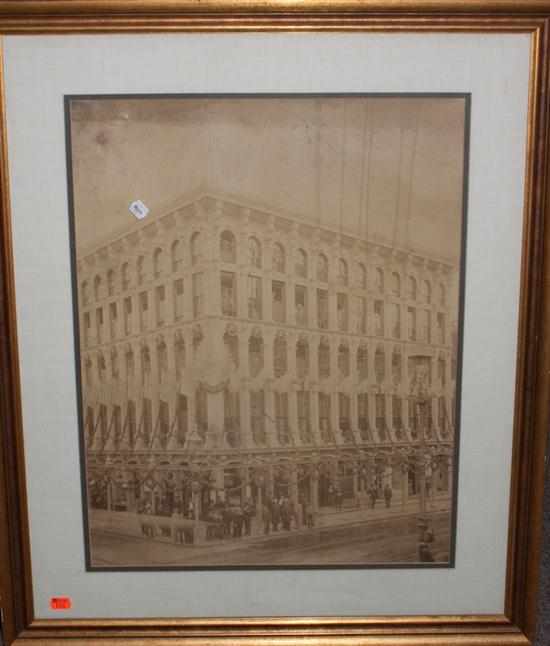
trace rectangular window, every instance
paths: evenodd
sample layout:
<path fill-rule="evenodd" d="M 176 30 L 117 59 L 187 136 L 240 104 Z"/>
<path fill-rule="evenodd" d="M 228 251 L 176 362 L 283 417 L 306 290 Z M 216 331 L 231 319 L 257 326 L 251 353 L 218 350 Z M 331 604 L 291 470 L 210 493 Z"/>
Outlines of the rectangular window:
<path fill-rule="evenodd" d="M 194 273 L 193 276 L 193 314 L 194 318 L 199 318 L 204 314 L 203 293 L 203 273 Z"/>
<path fill-rule="evenodd" d="M 345 441 L 350 441 L 353 439 L 351 429 L 351 404 L 350 397 L 343 393 L 339 393 L 339 426 Z"/>
<path fill-rule="evenodd" d="M 83 327 L 84 345 L 88 345 L 90 342 L 90 335 L 91 321 L 90 314 L 89 312 L 85 312 L 83 317 L 84 323 Z"/>
<path fill-rule="evenodd" d="M 142 422 L 142 436 L 144 440 L 145 445 L 148 447 L 151 441 L 153 427 L 152 418 L 152 403 L 150 399 L 144 397 L 143 401 Z"/>
<path fill-rule="evenodd" d="M 286 319 L 286 304 L 285 283 L 281 281 L 272 281 L 272 309 L 273 321 L 277 322 L 284 323 Z"/>
<path fill-rule="evenodd" d="M 445 322 L 445 315 L 441 312 L 437 314 L 438 339 L 438 343 L 444 346 L 446 337 Z"/>
<path fill-rule="evenodd" d="M 295 302 L 296 324 L 303 327 L 307 326 L 307 287 L 300 285 L 295 285 Z"/>
<path fill-rule="evenodd" d="M 174 319 L 178 320 L 182 319 L 184 315 L 184 279 L 179 279 L 173 282 L 174 315 Z"/>
<path fill-rule="evenodd" d="M 261 320 L 262 316 L 262 280 L 258 277 L 248 275 L 248 318 L 254 320 Z"/>
<path fill-rule="evenodd" d="M 126 337 L 132 333 L 132 298 L 127 296 L 124 300 L 124 328 Z"/>
<path fill-rule="evenodd" d="M 422 317 L 421 330 L 421 338 L 423 342 L 427 343 L 431 343 L 431 312 L 427 310 L 423 310 L 421 313 Z"/>
<path fill-rule="evenodd" d="M 130 400 L 127 404 L 126 415 L 126 430 L 128 434 L 128 439 L 130 444 L 133 448 L 136 438 L 136 411 L 135 402 Z"/>
<path fill-rule="evenodd" d="M 159 403 L 158 436 L 161 446 L 165 448 L 168 442 L 170 430 L 169 411 L 168 403 L 161 400 Z"/>
<path fill-rule="evenodd" d="M 362 297 L 355 297 L 355 329 L 356 333 L 363 334 L 367 334 L 367 316 L 366 299 Z"/>
<path fill-rule="evenodd" d="M 208 428 L 207 391 L 203 388 L 197 388 L 195 392 L 195 418 L 198 432 L 203 438 Z"/>
<path fill-rule="evenodd" d="M 347 294 L 341 293 L 337 293 L 337 315 L 338 329 L 341 331 L 347 331 L 348 327 L 348 299 Z"/>
<path fill-rule="evenodd" d="M 409 426 L 411 433 L 412 438 L 415 439 L 418 437 L 418 416 L 417 403 L 412 399 L 408 399 L 408 408 Z"/>
<path fill-rule="evenodd" d="M 99 307 L 96 311 L 96 321 L 97 339 L 97 343 L 102 344 L 103 328 L 103 309 Z"/>
<path fill-rule="evenodd" d="M 99 410 L 99 420 L 98 424 L 100 437 L 102 442 L 105 442 L 107 439 L 107 406 L 101 403 Z"/>
<path fill-rule="evenodd" d="M 157 325 L 160 326 L 164 325 L 165 321 L 165 287 L 162 285 L 156 287 L 155 293 L 156 303 L 156 309 Z"/>
<path fill-rule="evenodd" d="M 400 314 L 401 312 L 399 304 L 391 304 L 391 316 L 392 336 L 397 339 L 401 338 L 401 318 Z"/>
<path fill-rule="evenodd" d="M 378 336 L 384 336 L 384 302 L 381 300 L 376 300 L 374 303 L 374 315 L 375 325 L 374 334 Z"/>
<path fill-rule="evenodd" d="M 440 396 L 438 399 L 438 426 L 441 434 L 446 435 L 448 431 L 447 416 L 446 405 L 446 401 L 444 396 Z"/>
<path fill-rule="evenodd" d="M 277 435 L 278 442 L 282 445 L 287 445 L 290 441 L 288 410 L 288 394 L 286 393 L 275 392 L 275 411 Z"/>
<path fill-rule="evenodd" d="M 112 302 L 109 306 L 110 324 L 110 335 L 112 340 L 117 339 L 117 304 Z"/>
<path fill-rule="evenodd" d="M 319 393 L 319 428 L 322 442 L 331 442 L 332 436 L 331 430 L 330 411 L 331 408 L 330 403 L 330 394 Z"/>
<path fill-rule="evenodd" d="M 319 328 L 324 329 L 328 329 L 329 323 L 329 304 L 328 291 L 323 289 L 317 289 L 317 323 Z"/>
<path fill-rule="evenodd" d="M 236 283 L 235 274 L 231 272 L 225 272 L 221 272 L 220 282 L 221 288 L 221 295 L 222 315 L 227 316 L 236 316 L 237 312 L 237 304 Z"/>
<path fill-rule="evenodd" d="M 239 392 L 230 392 L 227 388 L 224 392 L 224 427 L 226 442 L 232 447 L 237 447 L 240 443 L 240 405 Z"/>
<path fill-rule="evenodd" d="M 358 395 L 357 405 L 358 403 L 358 424 L 362 439 L 368 439 L 369 421 L 368 415 L 369 415 L 368 397 L 368 393 L 362 393 Z"/>
<path fill-rule="evenodd" d="M 140 330 L 143 331 L 147 330 L 148 326 L 148 296 L 147 292 L 143 292 L 139 294 L 140 314 Z"/>
<path fill-rule="evenodd" d="M 402 418 L 402 399 L 399 397 L 394 395 L 392 398 L 392 424 L 394 429 L 397 433 L 401 433 L 403 427 Z"/>
<path fill-rule="evenodd" d="M 250 391 L 250 402 L 251 428 L 253 440 L 256 445 L 264 445 L 266 440 L 265 431 L 265 412 L 264 391 Z"/>
<path fill-rule="evenodd" d="M 182 394 L 178 394 L 177 399 L 176 417 L 177 425 L 177 441 L 180 446 L 184 445 L 188 430 L 188 401 L 186 396 Z"/>
<path fill-rule="evenodd" d="M 411 341 L 416 341 L 417 336 L 416 331 L 416 310 L 412 307 L 408 307 L 407 311 L 408 319 L 408 339 Z"/>
<path fill-rule="evenodd" d="M 322 343 L 319 347 L 318 353 L 319 371 L 319 378 L 328 378 L 330 375 L 330 348 L 328 344 Z"/>
<path fill-rule="evenodd" d="M 118 404 L 113 407 L 112 420 L 112 432 L 115 444 L 118 446 L 120 442 L 121 436 L 122 427 L 121 422 L 121 408 Z"/>
<path fill-rule="evenodd" d="M 312 442 L 311 422 L 310 415 L 310 393 L 305 391 L 298 391 L 297 395 L 298 428 L 301 442 L 307 444 Z"/>
<path fill-rule="evenodd" d="M 375 397 L 376 427 L 378 433 L 381 440 L 386 440 L 386 406 L 385 395 L 381 394 L 376 394 Z"/>

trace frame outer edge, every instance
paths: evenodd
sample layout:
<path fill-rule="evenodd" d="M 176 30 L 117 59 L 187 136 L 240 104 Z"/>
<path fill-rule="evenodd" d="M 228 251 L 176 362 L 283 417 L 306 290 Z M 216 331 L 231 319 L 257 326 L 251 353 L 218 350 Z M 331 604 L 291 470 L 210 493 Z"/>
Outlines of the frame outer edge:
<path fill-rule="evenodd" d="M 163 646 L 184 643 L 188 646 L 210 646 L 214 641 L 223 646 L 248 643 L 264 646 L 290 646 L 299 642 L 304 646 L 508 646 L 527 646 L 534 632 L 536 617 L 536 587 L 540 554 L 541 505 L 548 403 L 550 353 L 550 236 L 545 233 L 545 222 L 550 216 L 550 189 L 548 161 L 550 138 L 548 119 L 550 108 L 546 103 L 548 88 L 548 19 L 546 15 L 538 69 L 540 77 L 534 89 L 538 115 L 529 152 L 531 164 L 526 191 L 530 191 L 528 224 L 536 230 L 527 232 L 531 246 L 524 248 L 522 287 L 526 301 L 521 303 L 524 340 L 534 331 L 539 353 L 532 348 L 522 365 L 536 370 L 536 382 L 519 375 L 527 389 L 519 418 L 529 422 L 515 448 L 519 450 L 514 484 L 517 508 L 510 517 L 515 536 L 510 545 L 507 598 L 507 614 L 526 634 L 513 626 L 503 630 L 504 624 L 481 627 L 451 621 L 445 627 L 433 625 L 426 616 L 407 633 L 389 634 L 398 626 L 380 617 L 380 624 L 359 626 L 364 632 L 353 633 L 329 628 L 322 635 L 314 630 L 323 620 L 307 622 L 301 635 L 285 635 L 276 622 L 268 626 L 269 634 L 255 635 L 244 626 L 231 635 L 231 628 L 220 634 L 185 635 L 185 626 L 176 634 L 159 622 L 158 630 L 167 636 L 139 634 L 139 621 L 123 630 L 127 635 L 113 635 L 108 621 L 72 634 L 61 627 L 40 634 L 32 625 L 32 592 L 22 439 L 12 250 L 11 241 L 3 60 L 0 53 L 0 244 L 0 368 L 8 377 L 0 383 L 0 420 L 4 421 L 0 437 L 0 484 L 0 518 L 0 522 L 7 518 L 8 542 L 0 537 L 0 559 L 7 555 L 7 567 L 0 572 L 0 595 L 12 601 L 6 617 L 6 640 L 18 646 L 63 645 L 69 638 L 73 646 L 90 646 L 101 640 L 102 646 L 121 646 L 130 642 L 135 646 Z M 301 9 L 310 12 L 325 10 L 350 10 L 349 20 L 379 8 L 385 12 L 438 13 L 444 18 L 445 12 L 488 12 L 510 11 L 511 24 L 515 15 L 542 11 L 550 14 L 550 0 L 527 0 L 518 6 L 515 0 L 465 0 L 461 3 L 445 0 L 303 0 L 303 5 L 297 0 L 204 0 L 137 0 L 0 0 L 0 34 L 6 17 L 21 20 L 29 27 L 70 15 L 77 16 L 85 24 L 106 14 L 112 19 L 132 20 L 119 14 L 130 9 L 155 15 L 179 10 L 191 13 L 198 7 L 215 19 L 215 13 L 241 7 L 262 12 L 265 19 L 273 11 L 287 11 L 291 26 L 291 13 Z M 531 400 L 531 415 L 526 414 Z M 208 621 L 202 625 L 208 633 Z M 532 251 L 533 259 L 525 258 Z M 524 477 L 528 486 L 521 486 Z"/>

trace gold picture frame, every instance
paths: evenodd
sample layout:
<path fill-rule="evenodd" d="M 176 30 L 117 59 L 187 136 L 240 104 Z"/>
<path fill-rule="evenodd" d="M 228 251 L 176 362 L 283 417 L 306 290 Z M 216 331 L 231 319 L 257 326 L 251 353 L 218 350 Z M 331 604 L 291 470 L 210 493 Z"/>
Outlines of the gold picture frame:
<path fill-rule="evenodd" d="M 0 604 L 3 616 L 3 637 L 6 643 L 26 646 L 71 643 L 77 646 L 88 644 L 186 644 L 198 646 L 214 643 L 283 646 L 294 644 L 350 646 L 366 645 L 509 646 L 532 643 L 535 633 L 545 447 L 548 417 L 548 392 L 550 369 L 550 284 L 548 280 L 548 166 L 550 129 L 548 123 L 550 0 L 527 0 L 519 5 L 511 0 L 468 0 L 461 2 L 442 0 L 286 0 L 261 2 L 234 0 L 38 0 L 0 1 L 0 35 L 148 33 L 256 31 L 342 31 L 469 33 L 527 33 L 531 43 L 526 174 L 521 270 L 515 410 L 505 603 L 503 615 L 451 615 L 347 617 L 301 617 L 157 619 L 36 619 L 33 608 L 33 582 L 25 478 L 22 407 L 20 388 L 8 167 L 9 151 L 6 121 L 4 78 L 1 85 L 1 239 L 0 364 L 3 377 L 0 387 L 0 416 L 2 423 L 0 450 L 0 562 L 8 566 L 0 568 Z"/>

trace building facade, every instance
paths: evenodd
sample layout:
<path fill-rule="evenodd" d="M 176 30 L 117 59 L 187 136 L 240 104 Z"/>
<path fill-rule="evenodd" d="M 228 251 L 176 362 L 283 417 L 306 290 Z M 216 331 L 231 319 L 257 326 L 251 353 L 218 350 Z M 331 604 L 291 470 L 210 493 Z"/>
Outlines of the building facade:
<path fill-rule="evenodd" d="M 248 499 L 256 509 L 267 498 L 286 496 L 295 504 L 309 504 L 316 513 L 333 504 L 334 491 L 341 492 L 346 506 L 362 505 L 369 491 L 392 487 L 395 503 L 407 504 L 412 498 L 450 494 L 452 488 L 455 421 L 457 292 L 458 268 L 447 261 L 357 238 L 346 232 L 314 225 L 290 216 L 204 195 L 164 214 L 136 223 L 132 231 L 77 258 L 83 429 L 89 501 L 92 507 L 127 512 L 149 509 L 154 515 L 184 513 L 191 503 L 197 520 L 219 503 L 239 504 Z"/>

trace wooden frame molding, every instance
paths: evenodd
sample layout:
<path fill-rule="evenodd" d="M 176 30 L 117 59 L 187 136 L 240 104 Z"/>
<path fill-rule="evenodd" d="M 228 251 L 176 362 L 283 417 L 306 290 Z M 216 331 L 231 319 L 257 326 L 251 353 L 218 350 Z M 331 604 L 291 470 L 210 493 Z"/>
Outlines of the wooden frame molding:
<path fill-rule="evenodd" d="M 95 644 L 112 645 L 158 646 L 170 644 L 237 646 L 252 644 L 263 646 L 432 646 L 516 646 L 529 644 L 535 634 L 545 452 L 549 407 L 547 394 L 550 389 L 550 306 L 549 160 L 550 0 L 287 0 L 0 0 L 0 34 L 60 34 L 233 31 L 353 31 L 515 32 L 531 34 L 532 45 L 523 250 L 522 263 L 514 437 L 505 611 L 503 616 L 401 616 L 365 618 L 333 617 L 306 618 L 123 620 L 38 620 L 34 618 L 24 459 L 10 215 L 7 144 L 3 81 L 0 87 L 0 247 L 0 457 L 0 602 L 4 615 L 4 639 L 19 646 L 41 646 L 69 643 L 75 646 Z"/>

